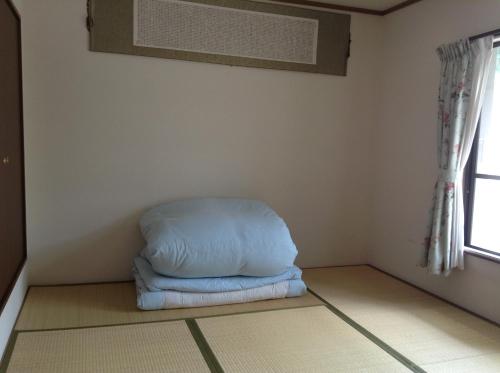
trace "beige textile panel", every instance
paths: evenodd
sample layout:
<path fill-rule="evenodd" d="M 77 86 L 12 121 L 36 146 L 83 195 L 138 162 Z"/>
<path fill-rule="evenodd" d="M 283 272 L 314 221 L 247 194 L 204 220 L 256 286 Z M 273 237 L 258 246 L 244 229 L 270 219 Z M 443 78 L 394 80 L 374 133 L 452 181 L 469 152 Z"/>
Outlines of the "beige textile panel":
<path fill-rule="evenodd" d="M 252 67 L 300 71 L 338 75 L 346 75 L 350 33 L 350 15 L 320 11 L 288 6 L 242 0 L 199 0 L 193 1 L 171 0 L 90 0 L 89 8 L 90 49 L 94 51 L 137 55 Z"/>

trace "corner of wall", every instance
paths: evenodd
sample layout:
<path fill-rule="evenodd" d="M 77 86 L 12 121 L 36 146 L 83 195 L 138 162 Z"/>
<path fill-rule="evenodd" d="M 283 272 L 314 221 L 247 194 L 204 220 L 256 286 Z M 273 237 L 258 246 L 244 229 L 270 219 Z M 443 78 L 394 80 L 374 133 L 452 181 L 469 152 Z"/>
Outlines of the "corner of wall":
<path fill-rule="evenodd" d="M 370 247 L 368 251 L 368 263 L 384 270 L 452 302 L 497 322 L 500 318 L 498 291 L 499 272 L 498 265 L 478 258 L 467 256 L 465 271 L 456 271 L 447 278 L 431 276 L 419 266 L 432 196 L 432 191 L 437 172 L 436 123 L 440 64 L 435 49 L 442 44 L 498 28 L 499 22 L 500 2 L 485 0 L 472 4 L 467 0 L 445 0 L 435 1 L 425 0 L 383 17 L 381 68 L 377 115 L 375 123 L 373 164 L 374 168 L 373 199 L 370 214 Z"/>
<path fill-rule="evenodd" d="M 3 361 L 4 354 L 6 350 L 8 342 L 25 298 L 28 288 L 28 267 L 26 262 L 21 272 L 6 304 L 0 316 L 0 356 Z"/>

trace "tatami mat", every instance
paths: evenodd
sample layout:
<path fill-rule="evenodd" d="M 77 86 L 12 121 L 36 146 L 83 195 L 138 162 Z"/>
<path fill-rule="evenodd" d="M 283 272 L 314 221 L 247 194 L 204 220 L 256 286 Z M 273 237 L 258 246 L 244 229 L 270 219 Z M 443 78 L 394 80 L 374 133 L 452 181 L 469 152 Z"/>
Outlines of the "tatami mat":
<path fill-rule="evenodd" d="M 500 372 L 500 354 L 490 354 L 475 357 L 453 360 L 440 363 L 425 365 L 422 368 L 428 372 L 453 373 L 472 373 L 495 372 Z"/>
<path fill-rule="evenodd" d="M 200 328 L 223 369 L 228 372 L 377 372 L 404 372 L 409 370 L 397 360 L 323 306 L 209 318 L 197 320 Z"/>
<path fill-rule="evenodd" d="M 7 370 L 8 373 L 23 372 L 51 373 L 88 372 L 124 373 L 129 372 L 210 372 L 208 367 L 187 325 L 184 321 L 167 322 L 94 328 L 51 331 L 23 332 L 18 334 Z"/>
<path fill-rule="evenodd" d="M 85 285 L 42 287 L 31 287 L 29 291 L 23 308 L 16 326 L 16 330 L 38 330 L 121 324 L 170 320 L 266 310 L 308 306 L 322 304 L 317 298 L 310 294 L 302 297 L 263 301 L 241 304 L 197 308 L 154 311 L 141 311 L 137 309 L 135 286 L 132 282 L 111 284 Z"/>
<path fill-rule="evenodd" d="M 304 270 L 304 278 L 310 289 L 330 304 L 324 307 L 323 302 L 311 294 L 302 297 L 223 306 L 159 311 L 141 311 L 136 308 L 135 285 L 130 283 L 42 287 L 31 287 L 16 326 L 17 340 L 9 368 L 13 371 L 61 372 L 66 371 L 128 371 L 122 367 L 141 367 L 130 371 L 153 371 L 157 368 L 172 367 L 182 372 L 185 368 L 197 372 L 207 368 L 195 343 L 206 339 L 223 367 L 228 372 L 352 371 L 383 372 L 414 370 L 432 372 L 500 372 L 500 328 L 368 266 Z M 213 369 L 214 360 L 206 349 L 202 348 L 203 354 Z M 162 322 L 196 317 L 198 323 L 180 321 Z M 150 365 L 143 363 L 141 355 L 151 359 Z M 190 337 L 189 328 L 197 337 L 196 342 Z M 72 330 L 50 330 L 66 328 L 81 328 Z M 189 355 L 185 366 L 182 358 Z"/>
<path fill-rule="evenodd" d="M 304 270 L 304 278 L 309 288 L 393 348 L 428 372 L 500 372 L 500 328 L 457 308 L 430 295 L 367 266 Z"/>

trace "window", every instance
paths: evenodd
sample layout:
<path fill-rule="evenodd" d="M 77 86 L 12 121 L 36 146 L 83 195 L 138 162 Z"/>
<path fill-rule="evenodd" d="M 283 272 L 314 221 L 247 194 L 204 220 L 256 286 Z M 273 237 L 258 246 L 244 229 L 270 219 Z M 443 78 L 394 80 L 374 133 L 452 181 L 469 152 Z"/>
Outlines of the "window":
<path fill-rule="evenodd" d="M 473 146 L 466 170 L 464 187 L 465 211 L 465 244 L 469 247 L 490 254 L 500 256 L 500 42 L 495 42 L 495 62 L 494 71 L 491 72 L 481 115 Z"/>

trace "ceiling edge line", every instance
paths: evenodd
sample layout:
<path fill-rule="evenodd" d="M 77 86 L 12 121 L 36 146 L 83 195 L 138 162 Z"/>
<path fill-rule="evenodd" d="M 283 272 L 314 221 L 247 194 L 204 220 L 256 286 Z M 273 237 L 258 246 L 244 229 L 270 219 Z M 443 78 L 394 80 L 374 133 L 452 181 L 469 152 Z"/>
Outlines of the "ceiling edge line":
<path fill-rule="evenodd" d="M 364 8 L 360 7 L 356 7 L 334 4 L 326 3 L 318 1 L 312 0 L 271 0 L 274 2 L 301 6 L 307 6 L 331 10 L 337 10 L 349 12 L 359 13 L 380 16 L 384 16 L 409 6 L 423 0 L 407 0 L 397 5 L 391 7 L 384 10 L 377 10 Z"/>
<path fill-rule="evenodd" d="M 399 4 L 389 8 L 381 12 L 382 14 L 380 15 L 384 16 L 386 15 L 394 12 L 407 7 L 414 4 L 423 1 L 421 0 L 407 0 Z"/>
<path fill-rule="evenodd" d="M 357 7 L 346 6 L 342 5 L 333 4 L 312 0 L 271 0 L 274 2 L 296 5 L 309 6 L 319 8 L 327 9 L 344 11 L 349 12 L 361 13 L 380 16 L 384 15 L 385 10 L 376 10 Z"/>

